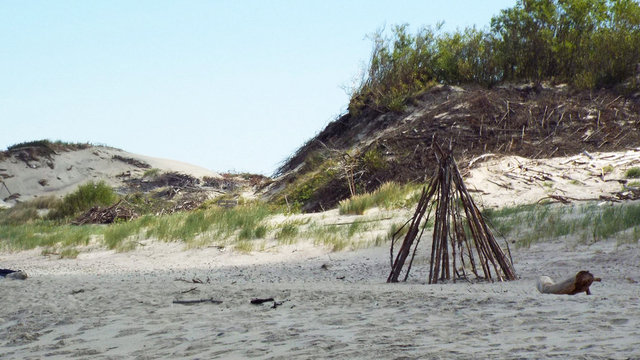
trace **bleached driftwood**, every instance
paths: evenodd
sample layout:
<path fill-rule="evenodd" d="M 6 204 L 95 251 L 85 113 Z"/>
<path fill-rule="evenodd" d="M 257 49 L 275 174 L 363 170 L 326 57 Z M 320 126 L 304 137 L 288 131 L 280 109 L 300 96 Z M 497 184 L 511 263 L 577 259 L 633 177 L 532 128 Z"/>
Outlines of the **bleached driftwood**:
<path fill-rule="evenodd" d="M 537 289 L 544 294 L 562 294 L 573 295 L 584 292 L 589 296 L 591 293 L 589 287 L 595 281 L 599 282 L 602 278 L 595 278 L 589 271 L 580 271 L 574 276 L 568 278 L 561 282 L 555 283 L 549 276 L 542 276 L 537 283 Z"/>

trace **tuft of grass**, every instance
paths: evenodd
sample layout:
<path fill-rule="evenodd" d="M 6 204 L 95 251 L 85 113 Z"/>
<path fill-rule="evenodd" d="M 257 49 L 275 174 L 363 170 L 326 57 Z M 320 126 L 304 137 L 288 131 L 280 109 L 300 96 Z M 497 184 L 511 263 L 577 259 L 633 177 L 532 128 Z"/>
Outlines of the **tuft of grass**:
<path fill-rule="evenodd" d="M 338 178 L 340 173 L 338 165 L 334 160 L 326 160 L 315 168 L 305 173 L 299 177 L 283 191 L 278 196 L 274 201 L 274 204 L 287 208 L 288 212 L 293 213 L 299 213 L 306 204 L 312 203 L 320 197 L 323 189 L 327 187 L 330 183 L 334 183 Z"/>
<path fill-rule="evenodd" d="M 19 203 L 11 208 L 4 210 L 0 210 L 0 225 L 9 225 L 13 226 L 27 223 L 31 222 L 39 218 L 37 208 L 29 206 L 24 203 Z"/>
<path fill-rule="evenodd" d="M 405 185 L 400 185 L 393 182 L 384 183 L 381 187 L 371 193 L 361 195 L 357 195 L 349 199 L 341 201 L 339 205 L 339 210 L 340 214 L 348 214 L 363 215 L 369 209 L 374 207 L 393 208 L 398 208 L 412 205 L 416 198 L 414 195 L 417 191 L 417 186 L 409 184 Z"/>
<path fill-rule="evenodd" d="M 18 250 L 27 250 L 39 247 L 78 246 L 84 246 L 88 245 L 93 236 L 101 234 L 104 228 L 90 225 L 81 227 L 66 225 L 57 225 L 49 221 L 37 221 L 39 222 L 17 225 L 0 225 L 0 249 L 11 251 Z"/>
<path fill-rule="evenodd" d="M 403 226 L 405 224 L 401 223 L 393 223 L 390 227 L 387 233 L 387 239 L 391 241 L 394 237 L 394 236 L 399 239 L 404 237 L 407 233 L 409 228 L 409 225 Z"/>
<path fill-rule="evenodd" d="M 104 245 L 109 249 L 114 249 L 119 252 L 134 250 L 138 243 L 131 241 L 126 241 L 135 235 L 141 236 L 143 228 L 153 224 L 156 220 L 151 216 L 148 215 L 131 221 L 123 222 L 118 222 L 110 225 L 104 232 Z"/>
<path fill-rule="evenodd" d="M 250 241 L 247 240 L 243 240 L 238 242 L 234 245 L 234 249 L 237 251 L 244 253 L 249 253 L 254 250 L 254 243 Z"/>
<path fill-rule="evenodd" d="M 283 244 L 290 245 L 295 243 L 297 239 L 296 238 L 299 233 L 299 225 L 294 222 L 286 222 L 281 224 L 279 229 L 276 234 L 276 239 L 278 240 L 278 244 Z"/>
<path fill-rule="evenodd" d="M 63 249 L 62 249 L 59 254 L 59 258 L 62 259 L 66 258 L 71 259 L 76 259 L 80 252 L 79 250 L 74 247 L 68 247 Z"/>
<path fill-rule="evenodd" d="M 602 173 L 607 174 L 613 172 L 614 168 L 612 165 L 607 165 L 603 167 L 602 168 Z"/>
<path fill-rule="evenodd" d="M 178 241 L 191 242 L 197 237 L 207 234 L 205 238 L 217 240 L 229 238 L 237 233 L 238 240 L 243 240 L 258 237 L 255 235 L 266 234 L 266 229 L 260 229 L 261 223 L 270 213 L 269 207 L 262 203 L 250 203 L 241 205 L 232 209 L 216 208 L 197 210 L 188 214 L 182 213 L 164 217 L 148 229 L 146 233 L 147 237 L 155 237 L 160 240 L 167 241 Z M 201 243 L 202 247 L 207 244 Z"/>
<path fill-rule="evenodd" d="M 385 170 L 388 166 L 387 162 L 384 159 L 381 152 L 376 148 L 372 148 L 363 154 L 360 160 L 362 163 L 364 169 L 370 173 L 374 173 L 383 170 Z"/>
<path fill-rule="evenodd" d="M 308 226 L 303 236 L 307 238 L 313 239 L 315 245 L 328 247 L 333 251 L 340 251 L 348 247 L 354 249 L 375 245 L 384 241 L 377 238 L 366 239 L 366 235 L 371 231 L 374 223 L 370 223 L 363 221 L 357 221 L 349 224 L 323 224 L 313 223 Z"/>
<path fill-rule="evenodd" d="M 268 227 L 265 225 L 260 225 L 256 227 L 254 231 L 254 237 L 257 239 L 264 239 L 266 236 L 268 231 Z"/>
<path fill-rule="evenodd" d="M 629 168 L 625 173 L 625 176 L 628 178 L 632 178 L 637 179 L 635 178 L 640 178 L 640 167 L 631 167 L 633 168 Z"/>

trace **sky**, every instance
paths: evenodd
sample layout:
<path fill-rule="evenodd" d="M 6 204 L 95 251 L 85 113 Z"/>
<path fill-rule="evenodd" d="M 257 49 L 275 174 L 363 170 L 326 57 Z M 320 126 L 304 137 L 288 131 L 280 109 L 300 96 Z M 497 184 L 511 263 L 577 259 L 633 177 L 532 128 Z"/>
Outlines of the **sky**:
<path fill-rule="evenodd" d="M 379 29 L 407 23 L 411 32 L 444 21 L 443 31 L 452 31 L 475 25 L 483 29 L 499 11 L 515 5 L 516 0 L 477 1 L 406 0 L 236 1 L 117 1 L 41 1 L 1 0 L 0 5 L 0 151 L 19 142 L 45 139 L 108 145 L 134 153 L 186 162 L 219 172 L 247 172 L 271 175 L 284 160 L 346 110 L 349 100 L 348 90 L 368 61 L 373 46 L 367 35 Z"/>

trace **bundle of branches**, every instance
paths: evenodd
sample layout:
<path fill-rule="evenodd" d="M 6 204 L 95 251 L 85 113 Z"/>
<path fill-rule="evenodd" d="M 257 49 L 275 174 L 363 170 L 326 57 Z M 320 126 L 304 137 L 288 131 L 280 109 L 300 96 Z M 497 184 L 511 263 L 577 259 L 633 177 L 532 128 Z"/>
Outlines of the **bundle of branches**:
<path fill-rule="evenodd" d="M 97 206 L 91 209 L 74 220 L 72 224 L 78 225 L 91 224 L 109 224 L 119 220 L 129 221 L 139 216 L 136 212 L 122 204 L 122 200 L 117 203 L 107 208 Z"/>
<path fill-rule="evenodd" d="M 430 285 L 445 280 L 450 280 L 454 274 L 453 280 L 470 278 L 467 269 L 477 278 L 493 282 L 495 276 L 499 281 L 515 280 L 516 273 L 509 255 L 509 259 L 498 244 L 468 192 L 465 186 L 451 151 L 445 154 L 437 147 L 436 154 L 438 166 L 436 175 L 432 179 L 428 188 L 424 188 L 414 216 L 407 222 L 409 229 L 394 262 L 393 255 L 394 238 L 391 245 L 392 269 L 386 282 L 397 282 L 407 257 L 413 252 L 404 277 L 406 281 L 422 235 L 433 210 L 435 209 L 435 221 L 432 246 L 429 279 Z M 435 195 L 435 201 L 431 200 Z"/>
<path fill-rule="evenodd" d="M 153 182 L 161 186 L 171 186 L 175 188 L 182 188 L 195 187 L 200 184 L 200 180 L 192 176 L 186 174 L 182 174 L 177 172 L 168 172 L 170 173 L 165 173 L 160 176 Z"/>
<path fill-rule="evenodd" d="M 172 187 L 174 192 L 178 192 L 183 189 L 191 190 L 195 190 L 199 189 L 200 180 L 189 175 L 175 172 L 170 172 L 168 173 L 164 173 L 158 176 L 154 179 L 150 181 L 144 178 L 135 178 L 125 179 L 124 181 L 130 189 L 134 189 L 137 191 L 141 191 L 145 192 L 162 187 Z M 171 198 L 176 194 L 172 194 L 169 198 Z"/>

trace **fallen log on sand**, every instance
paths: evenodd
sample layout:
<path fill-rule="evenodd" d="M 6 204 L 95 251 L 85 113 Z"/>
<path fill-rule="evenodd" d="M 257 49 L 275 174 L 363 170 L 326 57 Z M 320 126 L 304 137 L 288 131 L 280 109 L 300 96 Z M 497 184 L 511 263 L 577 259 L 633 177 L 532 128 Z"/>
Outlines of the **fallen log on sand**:
<path fill-rule="evenodd" d="M 28 277 L 27 273 L 21 270 L 0 269 L 0 277 L 3 277 L 8 279 L 21 280 L 26 280 Z"/>
<path fill-rule="evenodd" d="M 592 295 L 589 288 L 594 281 L 600 282 L 602 278 L 595 278 L 589 271 L 580 271 L 574 276 L 568 278 L 562 282 L 556 283 L 548 276 L 542 276 L 537 283 L 537 289 L 544 294 L 562 294 L 573 295 L 584 292 L 588 295 Z"/>

